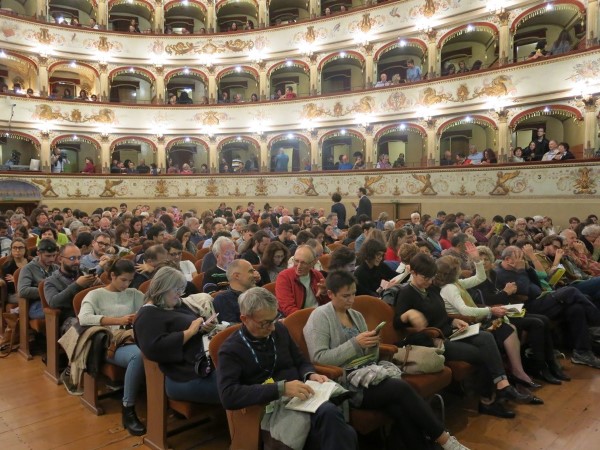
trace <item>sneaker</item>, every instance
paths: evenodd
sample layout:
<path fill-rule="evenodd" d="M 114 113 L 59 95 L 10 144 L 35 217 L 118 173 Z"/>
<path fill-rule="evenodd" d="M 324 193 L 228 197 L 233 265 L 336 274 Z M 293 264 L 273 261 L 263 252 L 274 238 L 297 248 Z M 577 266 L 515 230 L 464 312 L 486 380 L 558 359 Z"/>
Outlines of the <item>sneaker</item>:
<path fill-rule="evenodd" d="M 71 383 L 70 376 L 70 367 L 68 367 L 60 374 L 59 379 L 62 383 L 67 391 L 69 395 L 79 396 L 83 395 L 83 389 L 78 389 L 78 386 Z"/>
<path fill-rule="evenodd" d="M 445 450 L 469 450 L 469 449 L 458 441 L 454 436 L 450 436 L 448 440 L 442 447 Z"/>
<path fill-rule="evenodd" d="M 571 358 L 571 362 L 575 364 L 587 365 L 588 366 L 600 369 L 600 358 L 596 357 L 591 350 L 584 351 L 580 351 L 574 350 Z"/>

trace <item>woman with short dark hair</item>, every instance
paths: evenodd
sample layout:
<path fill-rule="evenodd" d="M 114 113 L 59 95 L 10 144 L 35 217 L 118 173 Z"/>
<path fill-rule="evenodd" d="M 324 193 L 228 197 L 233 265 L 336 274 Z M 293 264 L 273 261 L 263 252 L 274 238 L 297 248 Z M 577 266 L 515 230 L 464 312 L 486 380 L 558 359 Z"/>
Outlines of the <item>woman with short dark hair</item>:
<path fill-rule="evenodd" d="M 361 263 L 356 270 L 354 274 L 357 279 L 358 283 L 357 287 L 358 291 L 358 295 L 369 295 L 379 297 L 381 291 L 383 290 L 382 286 L 382 280 L 389 281 L 397 275 L 395 271 L 385 264 L 383 262 L 386 247 L 383 243 L 376 239 L 368 239 L 361 247 L 358 258 Z"/>

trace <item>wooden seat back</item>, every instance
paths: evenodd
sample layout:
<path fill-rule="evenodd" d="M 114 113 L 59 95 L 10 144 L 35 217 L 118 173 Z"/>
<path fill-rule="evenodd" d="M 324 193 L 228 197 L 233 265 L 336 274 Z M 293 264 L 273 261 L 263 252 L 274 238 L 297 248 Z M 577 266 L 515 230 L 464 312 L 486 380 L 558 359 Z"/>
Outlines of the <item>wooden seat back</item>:
<path fill-rule="evenodd" d="M 275 295 L 276 282 L 272 282 L 262 286 L 262 287 L 270 292 L 274 295 Z"/>

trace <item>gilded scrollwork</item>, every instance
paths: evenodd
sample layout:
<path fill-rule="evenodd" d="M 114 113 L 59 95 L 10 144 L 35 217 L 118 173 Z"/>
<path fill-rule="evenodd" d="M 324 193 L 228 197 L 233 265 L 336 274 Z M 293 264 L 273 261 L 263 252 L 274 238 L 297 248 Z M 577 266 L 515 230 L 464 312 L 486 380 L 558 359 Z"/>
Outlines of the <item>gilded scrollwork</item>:
<path fill-rule="evenodd" d="M 412 174 L 412 177 L 420 183 L 419 185 L 409 181 L 406 186 L 408 191 L 412 194 L 431 195 L 438 195 L 433 186 L 431 179 L 431 175 L 429 174 L 421 175 L 423 174 Z"/>
<path fill-rule="evenodd" d="M 198 113 L 193 116 L 193 120 L 200 123 L 205 126 L 219 126 L 220 122 L 228 119 L 227 114 L 221 112 L 211 111 L 204 112 Z"/>
<path fill-rule="evenodd" d="M 452 94 L 441 92 L 438 93 L 433 87 L 428 87 L 423 90 L 423 93 L 420 102 L 422 105 L 429 106 L 448 101 L 453 101 L 453 97 Z"/>
<path fill-rule="evenodd" d="M 105 184 L 104 189 L 100 195 L 100 197 L 108 197 L 112 198 L 113 197 L 118 196 L 118 192 L 112 188 L 114 188 L 123 183 L 124 180 L 107 180 L 109 179 L 105 180 Z"/>
<path fill-rule="evenodd" d="M 58 120 L 63 120 L 68 122 L 77 123 L 93 122 L 107 124 L 111 124 L 116 123 L 116 117 L 114 111 L 108 108 L 101 108 L 98 112 L 87 115 L 83 115 L 81 111 L 77 108 L 72 109 L 69 114 L 63 113 L 59 107 L 53 109 L 50 105 L 42 104 L 37 106 L 33 115 L 34 119 L 47 121 Z"/>
<path fill-rule="evenodd" d="M 511 172 L 504 172 L 500 171 L 496 173 L 497 178 L 494 187 L 491 192 L 488 193 L 491 195 L 498 196 L 502 196 L 507 195 L 510 193 L 517 193 L 521 192 L 526 189 L 527 184 L 526 180 L 516 180 L 512 184 L 512 186 L 507 184 L 510 180 L 516 179 L 520 175 L 520 171 L 518 170 Z"/>
<path fill-rule="evenodd" d="M 299 177 L 296 184 L 293 186 L 293 190 L 297 195 L 314 196 L 318 196 L 319 194 L 316 189 L 314 185 L 314 181 L 313 177 Z"/>
<path fill-rule="evenodd" d="M 367 195 L 370 196 L 374 195 L 376 193 L 383 193 L 385 190 L 385 184 L 378 186 L 375 185 L 383 179 L 383 175 L 378 175 L 376 176 L 365 176 L 364 183 L 363 187 L 367 190 Z"/>
<path fill-rule="evenodd" d="M 169 195 L 168 184 L 167 186 L 166 180 L 162 179 L 158 179 L 156 184 L 155 187 L 155 191 L 154 196 L 159 198 L 168 197 Z"/>
<path fill-rule="evenodd" d="M 474 93 L 472 99 L 484 96 L 487 97 L 502 97 L 514 92 L 514 88 L 512 85 L 512 80 L 510 76 L 506 75 L 499 75 L 490 82 L 492 83 L 484 83 L 483 87 L 476 89 Z"/>
<path fill-rule="evenodd" d="M 251 40 L 243 40 L 239 38 L 225 41 L 223 45 L 216 43 L 211 39 L 206 42 L 200 42 L 196 43 L 190 42 L 178 42 L 175 44 L 166 45 L 164 48 L 164 52 L 170 55 L 201 54 L 211 55 L 224 53 L 228 51 L 236 52 L 236 53 L 250 50 L 256 47 L 263 47 L 265 44 L 264 39 L 258 38 L 256 42 Z"/>
<path fill-rule="evenodd" d="M 259 177 L 256 181 L 255 191 L 255 195 L 258 196 L 267 196 L 269 193 L 269 186 L 266 180 L 267 179 L 263 177 Z"/>
<path fill-rule="evenodd" d="M 390 94 L 386 101 L 381 105 L 383 110 L 399 111 L 408 107 L 412 105 L 412 101 L 407 98 L 404 93 L 400 92 L 395 92 Z"/>
<path fill-rule="evenodd" d="M 122 52 L 123 48 L 122 44 L 118 42 L 113 42 L 108 40 L 108 37 L 104 36 L 101 36 L 97 39 L 91 39 L 85 40 L 83 44 L 86 49 L 94 49 L 106 53 L 110 51 L 117 52 Z"/>
<path fill-rule="evenodd" d="M 58 197 L 58 195 L 54 190 L 52 185 L 52 181 L 50 178 L 46 178 L 48 179 L 42 180 L 32 179 L 32 182 L 44 188 L 41 192 L 41 196 L 46 197 Z"/>
<path fill-rule="evenodd" d="M 206 185 L 205 192 L 205 196 L 210 197 L 215 197 L 219 195 L 219 188 L 217 183 L 215 179 L 213 178 L 209 178 Z"/>
<path fill-rule="evenodd" d="M 592 169 L 585 167 L 579 168 L 578 173 L 579 175 L 574 182 L 574 194 L 579 195 L 584 194 L 591 195 L 596 193 L 596 180 L 592 176 Z"/>

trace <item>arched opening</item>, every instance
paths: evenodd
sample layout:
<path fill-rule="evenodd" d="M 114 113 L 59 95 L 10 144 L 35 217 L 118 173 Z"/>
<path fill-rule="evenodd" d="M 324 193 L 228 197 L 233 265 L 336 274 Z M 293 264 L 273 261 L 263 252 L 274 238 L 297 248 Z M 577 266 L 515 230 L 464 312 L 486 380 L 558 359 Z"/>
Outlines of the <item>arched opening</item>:
<path fill-rule="evenodd" d="M 269 10 L 269 22 L 271 26 L 276 26 L 288 24 L 310 19 L 310 15 L 308 9 L 308 2 L 304 0 L 273 0 L 268 4 Z"/>
<path fill-rule="evenodd" d="M 320 64 L 321 82 L 321 93 L 325 94 L 329 93 L 342 92 L 362 89 L 365 87 L 364 74 L 364 61 L 359 53 L 340 52 L 324 59 Z"/>
<path fill-rule="evenodd" d="M 249 21 L 253 28 L 258 28 L 258 4 L 251 0 L 223 0 L 216 5 L 217 23 L 217 31 L 222 32 L 239 31 L 243 30 Z"/>
<path fill-rule="evenodd" d="M 18 94 L 25 94 L 28 88 L 33 89 L 35 94 L 38 94 L 37 89 L 37 67 L 34 62 L 20 55 L 5 51 L 0 51 L 0 84 L 6 84 L 7 90 L 11 90 Z"/>
<path fill-rule="evenodd" d="M 206 8 L 201 2 L 193 0 L 189 0 L 184 2 L 176 1 L 171 1 L 164 6 L 165 24 L 165 34 L 206 34 Z"/>
<path fill-rule="evenodd" d="M 19 133 L 2 131 L 0 134 L 0 150 L 2 170 L 18 170 L 22 171 L 30 170 L 32 160 L 40 161 L 40 143 L 34 137 Z M 39 170 L 39 165 L 38 168 L 33 170 Z"/>
<path fill-rule="evenodd" d="M 147 104 L 151 103 L 153 96 L 153 89 L 154 79 L 151 73 L 144 69 L 133 67 L 127 68 L 120 68 L 113 71 L 109 76 L 110 89 L 109 102 L 140 104 Z"/>
<path fill-rule="evenodd" d="M 298 96 L 308 96 L 311 92 L 309 72 L 309 67 L 303 62 L 294 60 L 290 60 L 279 64 L 271 68 L 268 74 L 270 85 L 270 99 L 277 99 L 286 92 L 286 88 L 292 87 L 294 93 Z"/>
<path fill-rule="evenodd" d="M 381 75 L 385 74 L 388 82 L 392 84 L 397 84 L 401 82 L 411 82 L 418 81 L 426 76 L 423 70 L 425 66 L 424 61 L 426 48 L 424 43 L 420 41 L 410 40 L 400 40 L 384 47 L 374 56 L 377 63 L 377 72 L 374 80 L 370 80 L 374 86 L 381 79 Z"/>
<path fill-rule="evenodd" d="M 164 98 L 168 100 L 170 94 L 175 94 L 180 101 L 184 103 L 181 93 L 185 92 L 185 97 L 189 98 L 193 104 L 208 104 L 207 87 L 207 78 L 203 73 L 194 69 L 182 68 L 171 72 L 165 76 L 166 94 Z"/>
<path fill-rule="evenodd" d="M 446 38 L 442 38 L 440 54 L 441 60 L 441 75 L 444 76 L 478 70 L 482 68 L 492 67 L 498 64 L 499 58 L 498 38 L 495 26 L 486 24 L 470 24 L 461 27 L 449 33 Z"/>
<path fill-rule="evenodd" d="M 306 170 L 310 170 L 311 161 L 310 158 L 310 142 L 302 136 L 291 134 L 292 133 L 278 136 L 272 139 L 269 146 L 270 164 L 270 171 L 285 172 L 294 172 Z M 288 158 L 281 159 L 278 166 L 278 154 L 285 154 Z M 284 169 L 284 163 L 286 159 L 288 161 L 287 165 Z"/>
<path fill-rule="evenodd" d="M 66 25 L 80 25 L 87 26 L 92 18 L 96 19 L 97 15 L 95 2 L 83 0 L 48 0 L 48 12 L 50 21 L 54 20 L 54 23 Z M 72 22 L 74 18 L 77 22 L 76 23 Z"/>
<path fill-rule="evenodd" d="M 82 63 L 73 61 L 60 61 L 50 66 L 48 70 L 49 74 L 50 94 L 53 98 L 69 100 L 77 100 L 84 90 L 88 98 L 93 94 L 100 96 L 98 92 L 99 86 L 99 79 L 97 71 L 92 67 Z"/>
<path fill-rule="evenodd" d="M 10 12 L 16 13 L 17 15 L 30 17 L 36 16 L 37 11 L 36 10 L 37 6 L 36 1 L 10 0 L 2 0 L 2 9 L 6 10 Z"/>
<path fill-rule="evenodd" d="M 469 146 L 474 145 L 478 152 L 484 152 L 482 151 L 489 148 L 494 151 L 497 157 L 499 152 L 496 146 L 496 130 L 489 119 L 486 120 L 478 117 L 473 117 L 468 116 L 454 119 L 453 119 L 441 125 L 438 134 L 440 134 L 440 151 L 439 158 L 444 157 L 446 151 L 450 151 L 452 160 L 456 160 L 457 155 L 469 156 Z"/>
<path fill-rule="evenodd" d="M 157 163 L 156 158 L 156 146 L 151 140 L 139 137 L 131 136 L 118 139 L 111 144 L 111 173 L 115 172 L 120 173 L 127 173 L 128 168 L 135 172 L 137 167 L 144 164 L 150 166 Z M 117 171 L 113 168 L 117 166 Z"/>
<path fill-rule="evenodd" d="M 553 106 L 542 107 L 523 112 L 514 118 L 510 125 L 512 132 L 512 140 L 514 148 L 519 147 L 526 149 L 532 141 L 538 139 L 538 129 L 544 129 L 546 140 L 554 140 L 558 142 L 565 142 L 569 143 L 571 152 L 578 158 L 582 158 L 586 147 L 584 140 L 584 128 L 581 114 L 573 108 L 568 107 L 564 108 Z"/>
<path fill-rule="evenodd" d="M 258 172 L 260 167 L 260 145 L 253 139 L 248 137 L 227 138 L 218 146 L 219 166 L 218 164 L 219 173 L 243 173 Z"/>
<path fill-rule="evenodd" d="M 375 141 L 377 144 L 377 161 L 384 155 L 388 155 L 389 161 L 393 168 L 410 167 L 421 167 L 427 165 L 427 160 L 425 130 L 418 125 L 408 124 L 388 126 L 379 131 L 375 137 Z"/>
<path fill-rule="evenodd" d="M 244 66 L 237 66 L 237 67 L 226 69 L 217 76 L 217 82 L 219 90 L 219 103 L 239 103 L 252 101 L 252 95 L 256 94 L 258 97 L 259 91 L 258 73 L 252 68 Z M 225 92 L 226 96 L 223 95 Z"/>
<path fill-rule="evenodd" d="M 177 173 L 185 169 L 184 165 L 188 165 L 190 169 L 193 173 L 208 173 L 208 147 L 206 143 L 200 139 L 187 137 L 173 139 L 166 147 L 166 156 L 167 158 L 166 165 L 168 173 Z"/>
<path fill-rule="evenodd" d="M 576 49 L 585 44 L 585 12 L 576 5 L 571 3 L 554 2 L 532 8 L 521 15 L 516 21 L 513 43 L 513 57 L 515 61 L 523 61 L 536 54 L 536 45 L 542 41 L 546 43 L 545 49 L 549 55 L 556 55 L 563 54 Z"/>
<path fill-rule="evenodd" d="M 109 30 L 124 32 L 152 32 L 154 10 L 150 3 L 140 0 L 113 0 L 109 2 Z"/>
<path fill-rule="evenodd" d="M 366 159 L 364 153 L 364 138 L 356 132 L 342 129 L 327 133 L 321 139 L 321 149 L 322 157 L 321 161 L 323 170 L 338 170 L 340 164 L 353 164 L 359 153 L 364 162 Z"/>
<path fill-rule="evenodd" d="M 76 135 L 60 136 L 54 139 L 51 145 L 51 151 L 59 150 L 63 159 L 63 172 L 68 173 L 77 173 L 82 172 L 85 166 L 86 158 L 90 158 L 96 168 L 97 173 L 101 173 L 100 146 L 98 142 L 88 136 Z"/>

